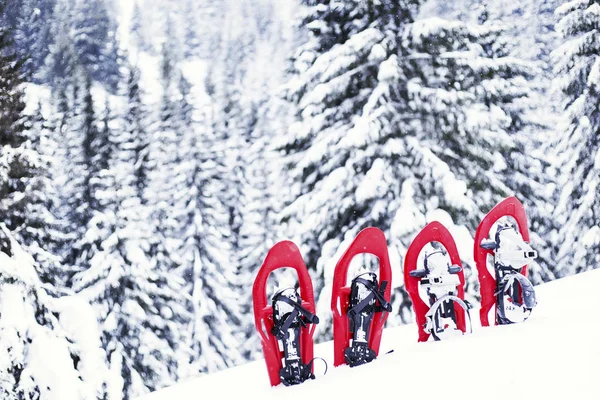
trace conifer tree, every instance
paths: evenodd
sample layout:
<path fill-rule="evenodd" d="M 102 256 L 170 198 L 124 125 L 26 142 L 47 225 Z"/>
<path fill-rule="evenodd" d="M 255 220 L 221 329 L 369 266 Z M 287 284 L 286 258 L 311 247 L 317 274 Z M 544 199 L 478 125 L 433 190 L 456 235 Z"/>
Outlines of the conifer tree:
<path fill-rule="evenodd" d="M 108 187 L 112 184 L 111 177 L 107 175 L 106 165 L 111 155 L 108 140 L 101 132 L 98 115 L 92 95 L 92 81 L 83 68 L 78 68 L 79 75 L 77 83 L 73 90 L 75 94 L 73 115 L 67 122 L 64 127 L 67 131 L 64 136 L 68 166 L 65 188 L 66 195 L 65 206 L 67 213 L 68 229 L 73 236 L 73 240 L 69 245 L 69 252 L 66 260 L 68 264 L 80 270 L 88 269 L 89 262 L 98 249 L 104 236 L 98 236 L 95 230 L 99 228 L 98 216 L 103 214 L 108 206 L 102 202 L 102 188 Z"/>
<path fill-rule="evenodd" d="M 555 217 L 561 227 L 558 231 L 558 253 L 556 261 L 561 276 L 577 273 L 596 267 L 600 261 L 600 132 L 600 114 L 598 110 L 598 104 L 600 100 L 600 58 L 598 51 L 600 16 L 600 4 L 592 0 L 567 1 L 555 11 L 561 18 L 558 28 L 565 38 L 565 42 L 554 52 L 557 77 L 554 82 L 555 87 L 564 93 L 563 105 L 566 112 L 568 124 L 563 135 L 555 147 L 561 179 L 559 183 L 561 188 L 559 200 L 555 210 Z"/>
<path fill-rule="evenodd" d="M 45 81 L 56 83 L 69 78 L 78 73 L 75 68 L 82 68 L 92 81 L 99 82 L 106 85 L 110 90 L 116 90 L 119 74 L 119 67 L 121 62 L 116 41 L 116 26 L 108 11 L 106 2 L 101 0 L 80 1 L 74 2 L 67 0 L 56 0 L 52 14 L 53 18 L 50 23 L 49 31 L 51 40 L 41 76 Z"/>
<path fill-rule="evenodd" d="M 515 111 L 508 114 L 512 121 L 507 133 L 511 136 L 512 144 L 503 156 L 507 166 L 503 179 L 510 191 L 520 199 L 528 213 L 532 244 L 538 251 L 539 257 L 531 264 L 530 277 L 534 283 L 554 279 L 553 249 L 549 239 L 549 234 L 554 228 L 554 220 L 551 214 L 555 184 L 549 171 L 550 163 L 547 158 L 548 138 L 552 136 L 560 114 L 557 108 L 556 96 L 549 95 L 549 90 L 552 68 L 548 55 L 551 49 L 555 48 L 557 36 L 553 29 L 557 19 L 553 14 L 555 0 L 513 2 L 509 0 L 490 1 L 486 0 L 466 0 L 449 3 L 433 2 L 439 8 L 444 9 L 443 18 L 455 18 L 495 31 L 493 43 L 488 44 L 486 52 L 491 56 L 497 58 L 511 57 L 527 61 L 530 65 L 528 73 L 524 77 L 523 87 L 527 87 L 527 95 L 513 102 Z"/>
<path fill-rule="evenodd" d="M 320 293 L 318 308 L 325 309 L 331 289 L 327 277 L 333 262 L 331 248 L 351 239 L 364 227 L 374 225 L 389 231 L 396 210 L 406 207 L 405 212 L 421 215 L 405 222 L 407 226 L 402 231 L 407 236 L 413 233 L 424 219 L 425 202 L 404 196 L 409 192 L 414 193 L 418 175 L 425 175 L 432 163 L 425 150 L 409 136 L 405 77 L 399 66 L 398 54 L 401 50 L 401 35 L 412 21 L 419 2 L 398 3 L 387 1 L 377 3 L 346 1 L 342 2 L 309 2 L 313 15 L 309 17 L 307 27 L 312 33 L 312 40 L 298 50 L 294 58 L 295 75 L 286 86 L 286 97 L 298 105 L 297 122 L 290 127 L 289 134 L 275 143 L 287 152 L 286 160 L 291 172 L 287 179 L 296 182 L 290 197 L 296 199 L 281 213 L 297 243 L 306 248 L 305 260 L 310 269 L 317 267 L 316 293 Z M 326 320 L 318 327 L 319 339 L 327 338 L 330 334 Z M 337 44 L 331 42 L 339 30 L 344 33 Z M 340 14 L 346 17 L 326 18 L 321 19 L 320 15 Z M 409 242 L 403 240 L 394 252 L 407 247 Z"/>
<path fill-rule="evenodd" d="M 127 101 L 127 111 L 125 117 L 125 124 L 124 129 L 129 132 L 134 141 L 135 163 L 134 175 L 135 177 L 135 187 L 140 201 L 145 205 L 146 199 L 144 194 L 148 184 L 148 175 L 149 127 L 148 113 L 146 107 L 142 101 L 142 95 L 140 85 L 140 72 L 138 67 L 130 65 L 127 80 L 127 91 L 126 95 Z"/>
<path fill-rule="evenodd" d="M 184 238 L 181 249 L 182 275 L 187 283 L 187 292 L 191 295 L 190 310 L 193 316 L 190 341 L 193 352 L 194 367 L 201 372 L 211 372 L 238 364 L 242 359 L 239 348 L 240 344 L 235 334 L 241 325 L 242 315 L 239 306 L 239 289 L 236 278 L 237 267 L 230 243 L 229 214 L 219 195 L 226 190 L 226 181 L 219 178 L 225 171 L 220 162 L 220 153 L 215 150 L 217 143 L 211 128 L 210 120 L 206 115 L 198 114 L 191 105 L 189 87 L 182 76 L 181 92 L 182 96 L 180 122 L 189 129 L 183 139 L 186 152 L 181 156 L 180 174 L 184 179 L 182 188 L 177 191 L 175 207 L 183 212 L 178 218 L 181 229 L 180 237 Z"/>
<path fill-rule="evenodd" d="M 16 44 L 16 50 L 20 58 L 25 60 L 23 67 L 25 73 L 33 79 L 37 81 L 39 77 L 37 73 L 41 67 L 49 51 L 49 45 L 51 41 L 50 29 L 55 0 L 7 0 L 8 6 L 4 14 L 8 23 L 14 28 L 14 36 Z"/>
<path fill-rule="evenodd" d="M 23 196 L 18 207 L 13 207 L 13 211 L 22 213 L 21 217 L 22 223 L 14 232 L 21 242 L 26 251 L 33 256 L 38 273 L 42 282 L 56 286 L 58 291 L 66 286 L 66 279 L 61 262 L 60 254 L 65 242 L 63 231 L 63 223 L 56 215 L 59 197 L 58 192 L 59 188 L 55 181 L 57 164 L 56 155 L 57 150 L 53 132 L 55 128 L 49 120 L 44 115 L 49 110 L 43 110 L 40 102 L 31 118 L 31 125 L 29 129 L 29 140 L 23 145 L 28 151 L 38 155 L 39 159 L 34 175 L 25 180 L 26 196 Z"/>
<path fill-rule="evenodd" d="M 45 125 L 39 106 L 35 116 L 25 114 L 25 105 L 24 91 L 27 78 L 24 71 L 25 60 L 19 57 L 13 41 L 14 30 L 10 29 L 3 19 L 0 28 L 0 106 L 3 111 L 0 117 L 0 208 L 4 223 L 35 256 L 39 269 L 45 280 L 50 280 L 49 270 L 53 257 L 45 248 L 50 248 L 56 233 L 57 223 L 52 212 L 51 193 L 53 186 L 49 175 L 51 150 L 53 146 L 49 139 L 49 127 Z"/>
<path fill-rule="evenodd" d="M 149 229 L 149 210 L 142 200 L 145 195 L 147 162 L 144 146 L 147 142 L 143 110 L 135 68 L 129 67 L 127 84 L 122 90 L 127 101 L 124 115 L 111 117 L 107 112 L 94 140 L 90 144 L 96 165 L 91 170 L 96 176 L 92 179 L 95 204 L 94 213 L 80 247 L 87 268 L 73 277 L 73 287 L 95 307 L 103 333 L 103 345 L 107 352 L 113 374 L 123 376 L 123 398 L 132 398 L 174 383 L 191 358 L 185 333 L 190 319 L 187 304 L 188 298 L 183 291 L 183 280 L 165 266 L 163 258 L 150 258 L 153 230 Z"/>
<path fill-rule="evenodd" d="M 236 266 L 231 257 L 230 238 L 230 213 L 222 201 L 223 193 L 229 190 L 221 176 L 226 173 L 221 163 L 226 149 L 217 140 L 209 125 L 213 122 L 195 109 L 191 86 L 177 66 L 182 52 L 173 30 L 168 29 L 168 42 L 163 47 L 162 73 L 163 95 L 160 106 L 160 121 L 150 148 L 150 159 L 154 162 L 149 173 L 150 181 L 148 203 L 152 210 L 155 229 L 150 248 L 150 256 L 156 260 L 158 267 L 175 275 L 186 283 L 185 287 L 186 299 L 184 303 L 190 316 L 186 331 L 186 342 L 192 350 L 189 359 L 192 363 L 187 371 L 181 371 L 185 375 L 194 371 L 211 372 L 239 363 L 242 359 L 238 349 L 239 345 L 233 333 L 240 324 L 235 280 Z"/>

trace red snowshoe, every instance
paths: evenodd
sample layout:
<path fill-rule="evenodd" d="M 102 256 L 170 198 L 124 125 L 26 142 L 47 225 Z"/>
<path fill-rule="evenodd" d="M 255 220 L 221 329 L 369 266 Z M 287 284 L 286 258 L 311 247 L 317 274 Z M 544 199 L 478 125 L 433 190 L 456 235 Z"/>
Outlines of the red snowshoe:
<path fill-rule="evenodd" d="M 275 386 L 282 382 L 287 386 L 301 383 L 308 379 L 314 379 L 313 368 L 313 336 L 318 319 L 315 313 L 314 293 L 311 280 L 299 250 L 295 244 L 289 241 L 283 241 L 276 244 L 268 253 L 258 273 L 253 286 L 253 296 L 255 323 L 256 329 L 260 336 L 271 385 Z M 266 287 L 269 276 L 274 270 L 287 267 L 295 269 L 298 275 L 300 294 L 293 288 L 285 289 L 278 292 L 272 297 L 272 305 L 268 305 Z"/>
<path fill-rule="evenodd" d="M 466 319 L 469 319 L 469 333 L 471 329 L 469 307 L 464 300 L 464 274 L 456 245 L 450 233 L 441 223 L 434 221 L 427 225 L 415 238 L 409 247 L 405 258 L 404 271 L 405 286 L 411 298 L 415 312 L 418 328 L 418 342 L 426 342 L 431 335 L 436 341 L 457 334 L 463 334 L 467 332 Z M 424 257 L 418 258 L 424 247 L 432 242 L 439 242 L 445 249 L 433 249 L 425 252 Z M 422 298 L 419 289 L 421 287 Z"/>
<path fill-rule="evenodd" d="M 334 355 L 334 365 L 338 366 L 345 363 L 352 367 L 373 361 L 378 355 L 383 327 L 391 308 L 390 300 L 391 294 L 391 269 L 385 236 L 382 231 L 376 228 L 370 227 L 361 231 L 337 263 L 334 274 L 331 308 L 333 313 Z M 379 258 L 381 286 L 378 282 L 377 274 L 370 272 L 356 276 L 352 281 L 351 285 L 347 286 L 347 278 L 348 268 L 353 257 L 365 253 L 372 254 Z M 384 313 L 379 317 L 375 317 L 375 313 Z"/>
<path fill-rule="evenodd" d="M 474 246 L 474 257 L 478 271 L 481 299 L 480 319 L 483 326 L 521 322 L 527 319 L 536 303 L 535 293 L 532 284 L 527 278 L 527 264 L 537 257 L 537 253 L 529 244 L 529 234 L 526 214 L 523 205 L 514 197 L 509 197 L 494 207 L 483 219 L 476 232 Z"/>

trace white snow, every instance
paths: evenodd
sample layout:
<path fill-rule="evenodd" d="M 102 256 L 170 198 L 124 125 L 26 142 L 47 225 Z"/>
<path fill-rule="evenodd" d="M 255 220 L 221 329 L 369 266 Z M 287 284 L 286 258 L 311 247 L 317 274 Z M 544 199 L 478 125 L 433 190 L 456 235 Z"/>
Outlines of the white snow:
<path fill-rule="evenodd" d="M 364 179 L 360 183 L 355 191 L 357 203 L 362 203 L 372 199 L 381 197 L 385 192 L 387 185 L 384 179 L 386 166 L 383 159 L 377 158 L 373 163 L 371 167 L 367 172 Z"/>
<path fill-rule="evenodd" d="M 0 337 L 0 370 L 4 371 L 2 386 L 9 385 L 16 393 L 34 393 L 39 390 L 40 399 L 51 400 L 89 400 L 99 398 L 106 381 L 105 353 L 101 348 L 100 333 L 90 306 L 79 298 L 74 296 L 65 296 L 59 299 L 52 299 L 41 287 L 41 283 L 35 272 L 33 259 L 14 240 L 4 225 L 0 223 L 0 228 L 11 241 L 12 258 L 0 251 L 0 316 Z M 19 375 L 12 371 L 22 369 Z M 79 360 L 74 362 L 74 356 Z"/>
<path fill-rule="evenodd" d="M 351 369 L 345 366 L 332 368 L 332 342 L 316 345 L 315 356 L 326 358 L 329 365 L 329 372 L 323 377 L 320 363 L 315 363 L 316 380 L 293 387 L 270 387 L 264 362 L 260 360 L 214 374 L 189 381 L 143 397 L 139 400 L 164 400 L 193 398 L 201 393 L 203 397 L 236 398 L 276 399 L 289 398 L 319 399 L 326 398 L 344 398 L 469 399 L 566 399 L 591 400 L 600 398 L 600 389 L 597 384 L 597 375 L 600 368 L 600 347 L 597 342 L 600 320 L 594 317 L 600 307 L 600 298 L 597 294 L 597 288 L 600 283 L 600 270 L 595 270 L 535 287 L 539 306 L 534 309 L 531 318 L 522 324 L 484 328 L 480 328 L 478 310 L 471 310 L 475 332 L 469 336 L 453 338 L 443 342 L 417 343 L 417 328 L 414 324 L 384 331 L 380 358 L 367 365 Z M 384 354 L 393 349 L 394 353 Z"/>
<path fill-rule="evenodd" d="M 377 78 L 380 82 L 384 81 L 388 81 L 392 82 L 401 78 L 402 74 L 402 70 L 400 68 L 398 59 L 395 54 L 388 59 L 381 63 Z"/>

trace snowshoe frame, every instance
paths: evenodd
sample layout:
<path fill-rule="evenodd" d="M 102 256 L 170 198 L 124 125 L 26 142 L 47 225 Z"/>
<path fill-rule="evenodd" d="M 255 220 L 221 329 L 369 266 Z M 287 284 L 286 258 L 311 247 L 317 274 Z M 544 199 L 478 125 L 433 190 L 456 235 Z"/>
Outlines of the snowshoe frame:
<path fill-rule="evenodd" d="M 315 315 L 314 293 L 311 278 L 298 248 L 292 241 L 281 241 L 274 245 L 268 253 L 254 281 L 252 294 L 256 329 L 260 337 L 271 386 L 275 386 L 281 383 L 280 372 L 283 367 L 282 360 L 283 352 L 280 348 L 278 339 L 272 333 L 274 324 L 273 319 L 273 309 L 267 298 L 267 283 L 269 275 L 275 270 L 281 268 L 291 268 L 295 270 L 298 276 L 299 285 L 302 307 Z M 313 347 L 313 337 L 316 325 L 312 324 L 302 329 L 300 335 L 301 359 L 303 364 L 309 365 L 312 373 Z"/>
<path fill-rule="evenodd" d="M 483 219 L 479 225 L 476 232 L 474 242 L 474 258 L 478 272 L 478 277 L 480 285 L 481 304 L 480 315 L 481 326 L 498 325 L 498 312 L 493 313 L 495 316 L 493 321 L 490 320 L 489 315 L 491 309 L 497 305 L 497 287 L 496 276 L 491 275 L 487 267 L 487 259 L 488 255 L 494 256 L 494 250 L 485 248 L 481 246 L 482 241 L 489 238 L 489 232 L 493 225 L 502 217 L 509 216 L 515 220 L 518 226 L 518 229 L 524 241 L 529 243 L 529 234 L 526 214 L 522 204 L 516 197 L 512 196 L 507 198 L 495 206 Z M 527 277 L 527 265 L 525 265 L 519 270 L 523 276 Z"/>
<path fill-rule="evenodd" d="M 348 268 L 354 256 L 365 253 L 375 255 L 379 260 L 379 283 L 387 281 L 383 294 L 385 300 L 389 303 L 391 298 L 392 276 L 386 238 L 382 231 L 374 227 L 367 227 L 360 232 L 341 257 L 336 265 L 334 273 L 331 303 L 331 308 L 333 315 L 334 357 L 334 366 L 338 366 L 346 363 L 345 356 L 345 349 L 350 347 L 352 336 L 350 325 L 347 315 L 349 303 L 351 287 L 347 285 L 347 278 Z M 368 342 L 368 347 L 374 351 L 377 357 L 379 350 L 383 328 L 388 315 L 387 311 L 376 315 L 372 318 Z"/>

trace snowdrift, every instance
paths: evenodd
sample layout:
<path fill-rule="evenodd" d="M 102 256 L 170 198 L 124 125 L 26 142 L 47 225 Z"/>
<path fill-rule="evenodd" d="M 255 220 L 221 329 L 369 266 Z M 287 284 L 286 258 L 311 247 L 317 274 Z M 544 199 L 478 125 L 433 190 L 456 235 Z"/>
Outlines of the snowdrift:
<path fill-rule="evenodd" d="M 391 397 L 409 399 L 512 399 L 600 399 L 600 293 L 600 269 L 555 281 L 536 287 L 539 306 L 533 311 L 531 318 L 522 324 L 482 328 L 479 323 L 477 310 L 472 310 L 474 333 L 442 342 L 417 343 L 417 328 L 414 324 L 385 330 L 383 334 L 380 357 L 372 363 L 355 368 L 345 366 L 334 368 L 332 342 L 315 346 L 315 356 L 325 358 L 330 367 L 326 375 L 322 376 L 323 368 L 319 361 L 314 362 L 317 379 L 294 387 L 270 387 L 264 360 L 260 360 L 203 377 L 191 380 L 145 396 L 138 400 L 163 400 L 205 398 L 211 396 L 228 399 L 243 398 L 280 400 L 285 398 L 312 399 L 330 398 L 343 399 L 378 399 Z"/>

